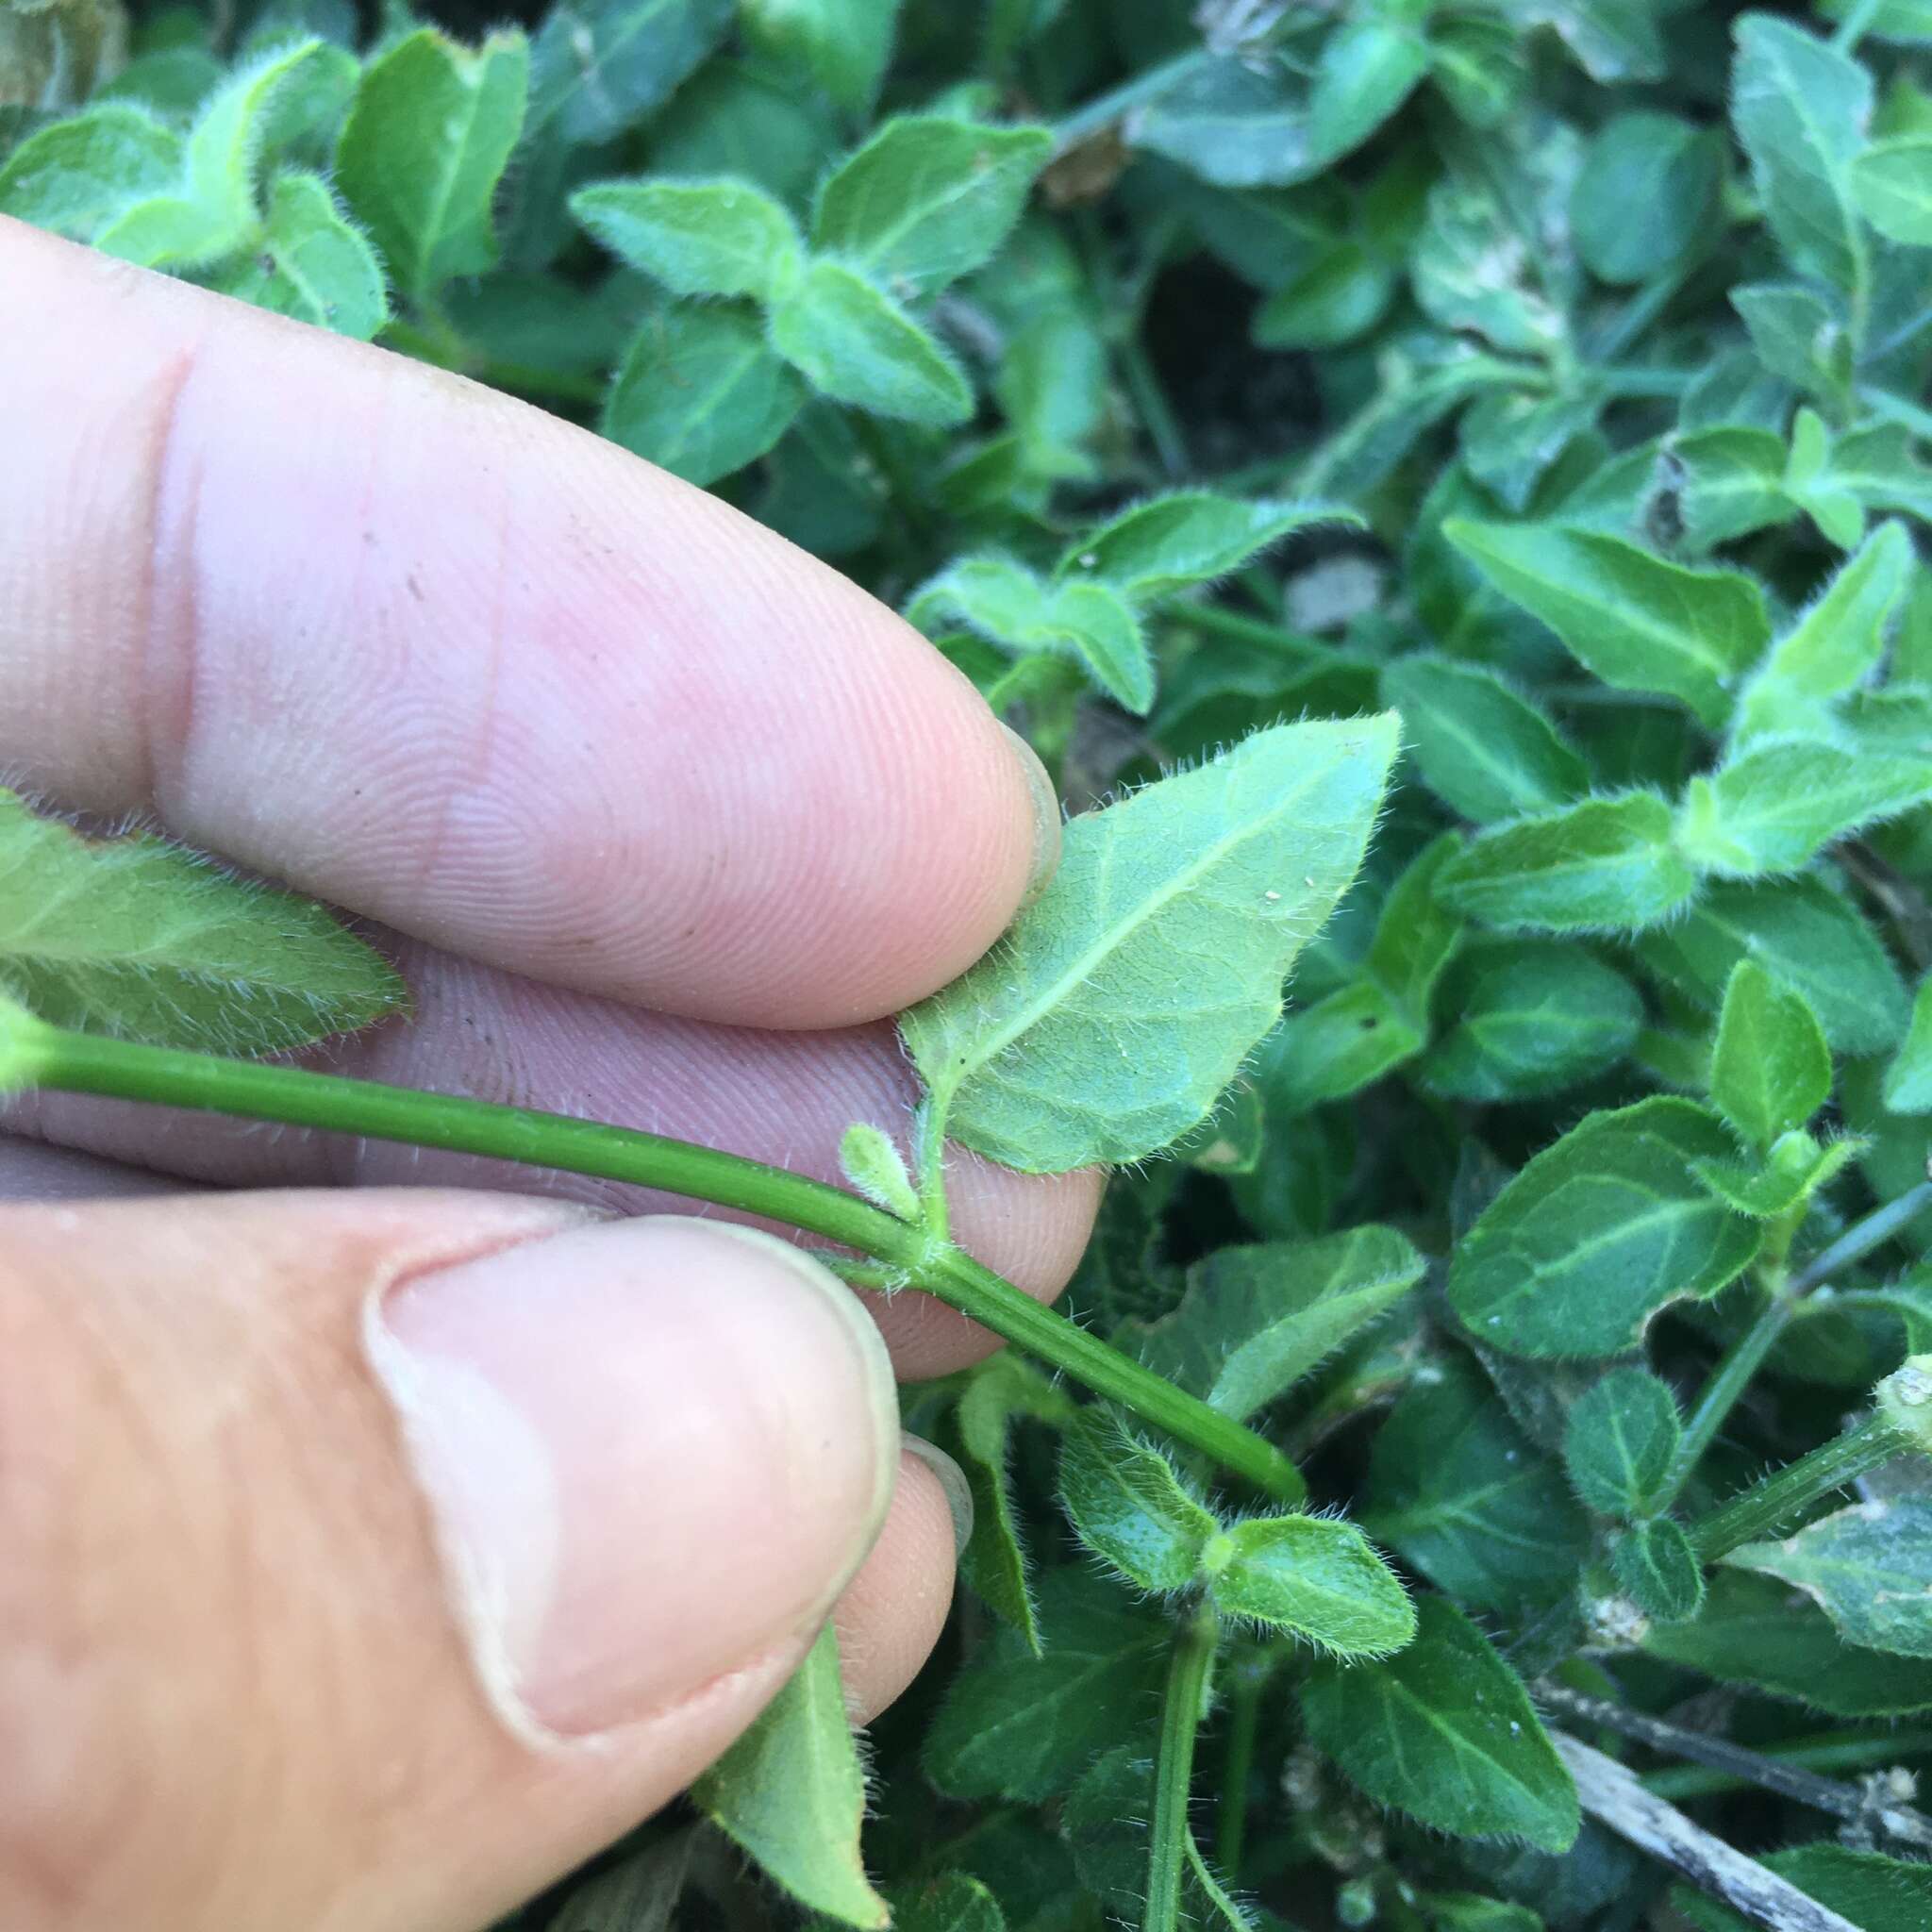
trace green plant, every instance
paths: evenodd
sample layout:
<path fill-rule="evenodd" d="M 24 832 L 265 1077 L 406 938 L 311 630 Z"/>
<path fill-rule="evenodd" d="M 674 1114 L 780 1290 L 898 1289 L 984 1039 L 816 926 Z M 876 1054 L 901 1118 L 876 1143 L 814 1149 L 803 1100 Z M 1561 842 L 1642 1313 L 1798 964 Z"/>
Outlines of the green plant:
<path fill-rule="evenodd" d="M 1103 0 L 577 0 L 475 46 L 391 7 L 371 37 L 325 1 L 126 23 L 106 0 L 0 5 L 0 211 L 541 400 L 739 504 L 894 602 L 1033 740 L 1077 805 L 1059 877 L 991 958 L 900 1022 L 928 1095 L 917 1121 L 854 1124 L 843 1191 L 654 1137 L 243 1060 L 403 1013 L 395 974 L 317 908 L 236 884 L 151 837 L 96 843 L 0 795 L 0 1076 L 543 1161 L 762 1211 L 858 1255 L 853 1279 L 941 1294 L 1018 1344 L 975 1371 L 906 1391 L 908 1421 L 959 1457 L 978 1503 L 955 1641 L 876 1733 L 872 1799 L 846 1736 L 830 1641 L 693 1798 L 776 1884 L 665 1853 L 708 1826 L 667 1818 L 517 1922 L 525 1932 L 659 1924 L 897 1924 L 915 1932 L 1385 1924 L 1405 1932 L 1851 1924 L 1877 1932 L 1927 1923 L 1932 1827 L 1885 1770 L 1932 1757 L 1932 1509 L 1921 1456 L 1932 1362 L 1932 576 L 1923 559 L 1932 359 L 1932 19 L 1912 0 L 1840 0 L 1810 17 L 1637 0 L 1355 7 Z M 1041 1309 L 950 1242 L 941 1153 L 947 1137 L 1027 1171 L 1120 1165 L 1065 1317 Z"/>

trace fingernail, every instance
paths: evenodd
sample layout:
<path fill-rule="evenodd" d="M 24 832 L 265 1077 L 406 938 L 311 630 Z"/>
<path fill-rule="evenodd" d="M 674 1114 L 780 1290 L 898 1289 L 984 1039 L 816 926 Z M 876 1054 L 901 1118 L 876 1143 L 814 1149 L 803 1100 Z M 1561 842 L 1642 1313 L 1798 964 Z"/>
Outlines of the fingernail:
<path fill-rule="evenodd" d="M 951 1519 L 957 1557 L 963 1557 L 974 1529 L 975 1510 L 970 1481 L 957 1460 L 931 1441 L 907 1433 L 901 1440 L 902 1447 L 928 1467 L 941 1485 Z"/>
<path fill-rule="evenodd" d="M 1033 814 L 1033 839 L 1032 860 L 1021 905 L 1023 909 L 1039 899 L 1057 869 L 1060 856 L 1063 818 L 1060 801 L 1048 772 L 1036 752 L 1024 737 L 1003 723 L 1000 727 L 1010 742 L 1026 779 Z"/>
<path fill-rule="evenodd" d="M 891 1368 L 874 1325 L 846 1287 L 796 1248 L 764 1233 L 686 1217 L 654 1217 L 573 1230 L 409 1279 L 370 1308 L 366 1328 L 369 1360 L 399 1415 L 403 1449 L 426 1504 L 457 1622 L 490 1702 L 527 1742 L 588 1739 L 638 1719 L 817 1626 L 873 1543 L 890 1503 L 900 1441 Z"/>

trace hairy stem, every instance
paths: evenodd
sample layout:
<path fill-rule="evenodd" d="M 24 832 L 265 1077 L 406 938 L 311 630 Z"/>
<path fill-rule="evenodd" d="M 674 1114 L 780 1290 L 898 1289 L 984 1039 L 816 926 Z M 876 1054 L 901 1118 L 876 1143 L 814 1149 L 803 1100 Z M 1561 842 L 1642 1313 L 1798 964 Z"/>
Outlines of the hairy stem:
<path fill-rule="evenodd" d="M 1778 1533 L 1818 1500 L 1917 1445 L 1887 1416 L 1881 1413 L 1776 1472 L 1688 1526 L 1689 1537 L 1700 1561 L 1711 1562 L 1747 1542 Z"/>
<path fill-rule="evenodd" d="M 460 1152 L 614 1180 L 687 1196 L 790 1224 L 897 1268 L 911 1285 L 940 1299 L 1279 1500 L 1298 1503 L 1307 1490 L 1294 1465 L 1269 1442 L 1041 1304 L 927 1227 L 908 1224 L 844 1190 L 710 1148 L 596 1122 L 312 1073 L 281 1065 L 223 1058 L 58 1030 L 0 1006 L 0 1086 L 25 1085 L 150 1102 Z"/>
<path fill-rule="evenodd" d="M 1183 1874 L 1188 1866 L 1191 1837 L 1189 1805 L 1195 1743 L 1219 1636 L 1219 1620 L 1212 1606 L 1203 1601 L 1176 1630 L 1164 1695 L 1156 1774 L 1146 1901 L 1141 1932 L 1179 1932 Z"/>
<path fill-rule="evenodd" d="M 1238 1661 L 1229 1674 L 1229 1707 L 1221 1794 L 1217 1817 L 1215 1855 L 1219 1865 L 1231 1883 L 1239 1884 L 1248 1805 L 1248 1790 L 1258 1731 L 1261 1698 L 1273 1671 L 1273 1660 L 1266 1653 L 1251 1654 Z"/>

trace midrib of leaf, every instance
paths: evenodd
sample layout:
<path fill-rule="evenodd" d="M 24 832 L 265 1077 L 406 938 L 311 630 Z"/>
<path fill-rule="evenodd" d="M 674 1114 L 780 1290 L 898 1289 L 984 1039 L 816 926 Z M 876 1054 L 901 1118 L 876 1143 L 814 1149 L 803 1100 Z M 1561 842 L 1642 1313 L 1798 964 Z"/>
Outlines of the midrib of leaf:
<path fill-rule="evenodd" d="M 706 430 L 743 385 L 760 359 L 758 348 L 750 346 L 735 357 L 737 365 L 714 390 L 711 398 L 698 409 L 687 412 L 684 432 L 678 440 L 673 442 L 667 454 L 684 456 L 692 448 L 698 430 Z"/>
<path fill-rule="evenodd" d="M 1445 1723 L 1436 1707 L 1424 1703 L 1400 1680 L 1386 1676 L 1378 1687 L 1392 1704 L 1398 1699 L 1421 1714 L 1431 1727 L 1446 1740 L 1455 1757 L 1472 1758 L 1488 1766 L 1519 1794 L 1531 1811 L 1541 1814 L 1545 1807 L 1543 1799 L 1510 1768 L 1455 1727 Z M 1391 1724 L 1391 1737 L 1395 1727 Z"/>
<path fill-rule="evenodd" d="M 1676 1200 L 1656 1195 L 1654 1190 L 1646 1188 L 1642 1191 L 1651 1192 L 1658 1205 L 1570 1246 L 1557 1264 L 1538 1261 L 1530 1271 L 1528 1280 L 1496 1299 L 1482 1302 L 1481 1311 L 1485 1317 L 1497 1310 L 1510 1307 L 1524 1296 L 1540 1291 L 1545 1286 L 1551 1265 L 1561 1265 L 1566 1270 L 1593 1257 L 1598 1251 L 1632 1234 L 1646 1232 L 1660 1223 L 1667 1224 L 1703 1210 L 1703 1202 Z M 1513 1237 L 1505 1237 L 1505 1245 L 1513 1245 Z"/>
<path fill-rule="evenodd" d="M 590 42 L 591 58 L 581 66 L 576 81 L 558 87 L 551 101 L 528 121 L 528 129 L 533 134 L 543 130 L 572 97 L 573 87 L 588 92 L 594 81 L 602 88 L 602 72 L 619 53 L 651 26 L 675 0 L 647 0 L 630 18 L 630 25 L 624 30 L 611 36 L 608 42 L 601 38 L 594 24 L 581 14 L 576 15 Z M 559 8 L 559 13 L 574 9 Z M 576 52 L 573 44 L 568 51 Z"/>
<path fill-rule="evenodd" d="M 1231 851 L 1266 831 L 1334 765 L 1332 757 L 1310 774 L 1262 816 L 1246 821 L 1197 853 L 1190 863 L 1106 930 L 1008 1025 L 978 1042 L 977 1058 L 958 1065 L 944 1081 L 931 1082 L 934 1104 L 943 1110 L 968 1073 L 988 1067 L 1008 1046 L 1054 1009 L 1067 993 L 1080 985 L 1106 958 L 1187 890 Z M 1093 896 L 1104 899 L 1107 875 L 1113 863 L 1117 846 L 1111 842 L 1102 848 Z"/>
<path fill-rule="evenodd" d="M 432 261 L 438 241 L 446 231 L 446 220 L 457 179 L 466 171 L 478 120 L 477 109 L 490 54 L 487 45 L 466 64 L 459 58 L 451 61 L 450 70 L 467 95 L 465 122 L 460 140 L 446 150 L 446 164 L 432 181 L 432 195 L 425 223 L 417 271 L 419 294 L 431 286 Z"/>
<path fill-rule="evenodd" d="M 1466 728 L 1458 718 L 1449 711 L 1439 709 L 1432 721 L 1436 726 L 1457 741 L 1478 767 L 1499 784 L 1507 796 L 1523 801 L 1523 810 L 1531 813 L 1549 805 L 1547 793 L 1520 785 L 1517 777 L 1518 768 L 1494 758 L 1481 740 Z"/>
<path fill-rule="evenodd" d="M 915 212 L 908 212 L 853 253 L 857 265 L 870 269 L 879 265 L 881 258 L 888 254 L 921 225 L 964 201 L 970 193 L 998 175 L 1006 164 L 996 159 L 982 175 L 974 175 L 921 205 Z M 877 198 L 875 191 L 868 186 L 856 212 L 861 216 Z M 918 192 L 919 184 L 915 182 L 908 193 Z M 929 177 L 929 168 L 921 173 Z"/>
<path fill-rule="evenodd" d="M 1782 99 L 1789 107 L 1816 161 L 1845 227 L 1842 233 L 1832 235 L 1807 221 L 1835 249 L 1840 245 L 1856 253 L 1856 212 L 1850 201 L 1843 169 L 1832 158 L 1832 148 L 1822 124 L 1810 110 L 1807 95 L 1787 65 L 1782 49 L 1773 58 L 1783 86 Z"/>

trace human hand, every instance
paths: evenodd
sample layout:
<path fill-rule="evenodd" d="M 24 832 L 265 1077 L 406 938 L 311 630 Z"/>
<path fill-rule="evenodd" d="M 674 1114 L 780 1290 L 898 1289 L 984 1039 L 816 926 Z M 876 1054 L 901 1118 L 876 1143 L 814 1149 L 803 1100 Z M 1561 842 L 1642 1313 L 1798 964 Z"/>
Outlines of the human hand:
<path fill-rule="evenodd" d="M 987 1339 L 925 1296 L 858 1316 L 857 1300 L 796 1251 L 620 1189 L 395 1148 L 47 1095 L 11 1109 L 1 1183 L 0 1255 L 0 1923 L 23 1932 L 94 1927 L 465 1932 L 569 1867 L 685 1785 L 757 1713 L 836 1602 L 850 1689 L 862 1712 L 890 1701 L 930 1648 L 949 1601 L 953 1539 L 941 1479 L 901 1449 L 890 1379 L 958 1367 Z M 721 505 L 537 412 L 409 363 L 295 327 L 0 221 L 0 308 L 11 366 L 0 409 L 0 769 L 64 808 L 156 814 L 175 834 L 380 922 L 418 998 L 417 1020 L 332 1049 L 335 1070 L 641 1125 L 832 1178 L 844 1125 L 897 1120 L 913 1090 L 885 1016 L 955 975 L 991 942 L 1052 857 L 1058 821 L 1009 740 L 941 658 L 861 592 Z M 958 1158 L 950 1198 L 961 1243 L 1037 1293 L 1059 1288 L 1085 1241 L 1098 1183 L 1026 1177 Z"/>

